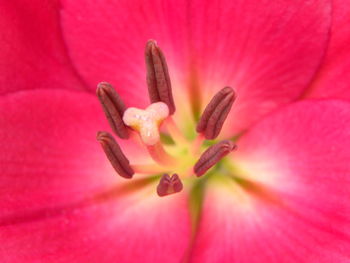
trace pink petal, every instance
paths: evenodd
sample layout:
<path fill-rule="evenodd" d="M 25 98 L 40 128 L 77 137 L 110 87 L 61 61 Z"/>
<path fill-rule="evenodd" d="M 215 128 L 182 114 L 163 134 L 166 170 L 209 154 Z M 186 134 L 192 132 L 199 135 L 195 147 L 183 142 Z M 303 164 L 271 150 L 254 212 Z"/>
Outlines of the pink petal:
<path fill-rule="evenodd" d="M 308 1 L 301 0 L 295 1 L 244 0 L 226 1 L 205 1 L 198 0 L 190 2 L 194 5 L 191 20 L 193 55 L 201 84 L 208 91 L 213 88 L 217 90 L 227 85 L 233 87 L 237 92 L 237 99 L 233 107 L 224 131 L 224 138 L 248 127 L 267 113 L 276 108 L 295 99 L 309 84 L 318 67 L 326 49 L 331 18 L 330 13 L 330 1 L 320 1 L 316 0 Z"/>
<path fill-rule="evenodd" d="M 185 11 L 187 4 L 186 0 L 164 2 L 162 5 L 158 0 L 144 1 L 133 0 L 111 1 L 103 3 L 94 1 L 67 1 L 63 0 L 62 21 L 64 35 L 73 59 L 79 71 L 92 89 L 95 89 L 97 83 L 101 81 L 107 81 L 113 84 L 128 104 L 144 107 L 149 103 L 146 84 L 146 75 L 144 57 L 144 50 L 147 40 L 156 39 L 158 43 L 165 52 L 173 85 L 177 86 L 180 81 L 178 75 L 184 73 L 187 44 L 186 15 Z"/>
<path fill-rule="evenodd" d="M 65 37 L 73 59 L 79 71 L 93 90 L 97 82 L 104 80 L 111 81 L 130 103 L 143 105 L 147 102 L 143 53 L 145 42 L 151 38 L 158 40 L 167 57 L 175 94 L 175 98 L 179 111 L 187 110 L 188 96 L 193 110 L 199 112 L 214 92 L 228 84 L 237 90 L 239 98 L 231 116 L 234 123 L 226 125 L 231 129 L 226 131 L 226 136 L 245 128 L 271 110 L 298 97 L 310 82 L 320 62 L 326 47 L 330 22 L 330 0 L 266 1 L 247 0 L 225 1 L 168 1 L 164 2 L 156 0 L 146 1 L 113 1 L 102 4 L 96 1 L 63 1 L 62 21 Z"/>
<path fill-rule="evenodd" d="M 146 191 L 141 191 L 131 196 L 127 195 L 114 200 L 106 200 L 102 203 L 93 204 L 77 207 L 64 207 L 57 211 L 46 210 L 40 211 L 41 215 L 38 219 L 35 211 L 31 214 L 24 215 L 24 218 L 15 217 L 13 223 L 8 223 L 6 218 L 2 223 L 0 235 L 2 246 L 0 253 L 3 263 L 42 262 L 72 262 L 76 263 L 95 262 L 109 263 L 114 262 L 148 263 L 159 262 L 166 262 L 175 263 L 179 262 L 186 247 L 189 234 L 188 214 L 185 208 L 187 203 L 183 195 L 175 195 L 168 198 L 155 197 L 153 188 Z"/>
<path fill-rule="evenodd" d="M 333 98 L 350 99 L 350 80 L 348 70 L 350 66 L 350 0 L 333 0 L 333 17 L 330 44 L 324 62 L 313 83 L 309 90 L 305 95 L 305 97 L 320 98 Z"/>
<path fill-rule="evenodd" d="M 177 262 L 186 249 L 190 226 L 185 194 L 162 199 L 156 195 L 156 182 L 141 188 L 146 179 L 140 179 L 136 173 L 134 180 L 126 180 L 116 175 L 95 138 L 97 129 L 104 129 L 107 125 L 97 99 L 93 96 L 83 93 L 54 90 L 46 91 L 19 92 L 0 99 L 0 136 L 1 140 L 0 167 L 0 254 L 1 262 L 109 262 Z M 120 143 L 131 162 L 145 159 L 142 151 L 130 143 Z"/>
<path fill-rule="evenodd" d="M 238 149 L 232 159 L 238 169 L 232 170 L 232 176 L 241 176 L 245 181 L 236 182 L 223 173 L 213 175 L 206 192 L 202 218 L 192 256 L 194 262 L 216 262 L 263 263 L 267 262 L 300 263 L 313 263 L 348 262 L 350 257 L 350 191 L 350 168 L 349 164 L 350 156 L 350 103 L 336 101 L 312 102 L 308 101 L 292 105 L 278 111 L 257 124 L 238 143 Z"/>
<path fill-rule="evenodd" d="M 59 22 L 59 15 L 58 11 L 59 5 L 57 1 L 41 0 L 0 0 L 0 30 L 1 34 L 0 41 L 0 94 L 24 89 L 49 88 L 83 89 L 82 84 L 72 65 L 68 56 L 66 48 L 62 40 L 61 28 Z"/>

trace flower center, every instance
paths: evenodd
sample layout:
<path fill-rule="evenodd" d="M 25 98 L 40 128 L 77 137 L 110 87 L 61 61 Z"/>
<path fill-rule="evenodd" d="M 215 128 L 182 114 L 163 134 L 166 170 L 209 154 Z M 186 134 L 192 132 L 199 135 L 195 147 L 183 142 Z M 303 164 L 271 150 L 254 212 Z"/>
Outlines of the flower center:
<path fill-rule="evenodd" d="M 106 132 L 98 132 L 97 137 L 107 157 L 118 174 L 125 178 L 132 178 L 135 173 L 152 174 L 162 174 L 157 189 L 158 196 L 164 196 L 182 191 L 183 185 L 182 181 L 195 176 L 199 177 L 206 174 L 208 170 L 215 166 L 228 154 L 236 148 L 234 142 L 227 140 L 221 141 L 208 146 L 207 141 L 216 139 L 219 134 L 228 115 L 236 96 L 232 88 L 226 87 L 219 91 L 212 99 L 205 109 L 196 127 L 197 137 L 191 141 L 182 133 L 174 121 L 171 115 L 175 113 L 176 109 L 173 98 L 171 84 L 165 57 L 155 41 L 151 40 L 147 42 L 145 54 L 147 73 L 147 84 L 151 103 L 145 110 L 132 107 L 127 108 L 115 90 L 110 84 L 103 82 L 98 85 L 97 94 L 110 125 L 115 134 L 122 139 L 129 139 L 140 140 L 155 162 L 151 164 L 131 164 L 112 135 Z"/>
<path fill-rule="evenodd" d="M 159 127 L 163 120 L 167 118 L 169 114 L 169 110 L 167 105 L 162 102 L 152 103 L 146 110 L 142 110 L 135 108 L 129 108 L 124 112 L 123 119 L 124 123 L 128 126 L 139 132 L 142 140 L 146 145 L 151 146 L 156 144 L 160 140 L 159 131 Z"/>

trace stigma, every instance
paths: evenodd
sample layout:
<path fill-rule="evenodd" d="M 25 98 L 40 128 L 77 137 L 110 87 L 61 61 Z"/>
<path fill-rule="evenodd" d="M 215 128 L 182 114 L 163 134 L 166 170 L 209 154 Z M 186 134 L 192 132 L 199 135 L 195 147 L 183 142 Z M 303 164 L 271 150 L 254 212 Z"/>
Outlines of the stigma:
<path fill-rule="evenodd" d="M 150 104 L 147 108 L 141 109 L 134 107 L 127 108 L 121 98 L 111 84 L 104 82 L 99 83 L 96 92 L 104 112 L 113 132 L 119 139 L 132 140 L 139 138 L 154 162 L 149 164 L 135 164 L 129 161 L 112 135 L 106 131 L 98 132 L 97 139 L 100 143 L 109 161 L 117 173 L 125 179 L 131 179 L 134 175 L 141 174 L 160 175 L 159 183 L 155 191 L 161 197 L 181 192 L 183 188 L 182 180 L 192 176 L 199 177 L 204 175 L 230 153 L 237 148 L 234 142 L 230 140 L 225 140 L 214 143 L 209 147 L 205 147 L 204 140 L 215 140 L 218 136 L 236 98 L 236 93 L 231 87 L 225 87 L 217 92 L 204 110 L 197 124 L 196 131 L 198 135 L 194 140 L 189 140 L 181 131 L 172 117 L 176 110 L 173 98 L 170 76 L 164 54 L 153 39 L 147 42 L 145 51 L 146 75 Z M 162 141 L 161 136 L 165 130 L 174 143 L 171 147 L 173 151 L 169 151 Z M 186 151 L 175 151 L 176 147 L 186 148 Z"/>
<path fill-rule="evenodd" d="M 169 108 L 165 103 L 161 102 L 152 103 L 152 104 L 144 110 L 132 107 L 127 109 L 124 113 L 123 118 L 124 123 L 128 126 L 132 128 L 136 131 L 139 132 L 142 140 L 146 145 L 155 145 L 160 139 L 159 128 L 162 122 L 168 117 L 169 113 Z"/>

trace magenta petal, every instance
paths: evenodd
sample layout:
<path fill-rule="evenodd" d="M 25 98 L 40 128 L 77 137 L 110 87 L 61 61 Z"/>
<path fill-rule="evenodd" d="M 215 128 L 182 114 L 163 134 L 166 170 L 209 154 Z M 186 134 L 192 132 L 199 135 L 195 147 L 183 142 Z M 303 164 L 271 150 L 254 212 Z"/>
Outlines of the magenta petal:
<path fill-rule="evenodd" d="M 63 1 L 62 22 L 65 38 L 73 59 L 79 71 L 92 89 L 101 80 L 112 82 L 129 103 L 145 104 L 147 100 L 145 80 L 145 68 L 143 59 L 144 45 L 148 39 L 156 39 L 166 55 L 175 95 L 175 101 L 181 110 L 185 102 L 184 95 L 192 96 L 191 103 L 205 104 L 216 91 L 228 85 L 237 90 L 238 99 L 230 118 L 235 122 L 227 124 L 226 136 L 245 128 L 271 110 L 298 97 L 310 82 L 323 56 L 327 43 L 331 17 L 330 0 L 267 1 L 245 0 L 225 1 L 164 1 L 114 0 L 103 4 L 97 1 L 82 1 Z"/>
<path fill-rule="evenodd" d="M 187 74 L 185 66 L 187 50 L 187 16 L 186 11 L 187 1 L 183 0 L 175 1 L 166 1 L 161 3 L 157 0 L 144 1 L 134 0 L 114 0 L 106 2 L 92 1 L 63 1 L 62 20 L 63 32 L 74 62 L 91 89 L 95 89 L 97 83 L 101 81 L 107 81 L 113 84 L 127 103 L 141 107 L 145 107 L 149 102 L 146 83 L 146 71 L 144 57 L 144 50 L 148 39 L 155 39 L 165 53 L 173 84 L 179 81 L 179 74 Z"/>
<path fill-rule="evenodd" d="M 224 138 L 246 128 L 263 115 L 280 106 L 298 97 L 310 82 L 318 67 L 326 49 L 331 18 L 331 12 L 330 1 L 319 0 L 305 1 L 262 1 L 252 0 L 202 1 L 192 1 L 191 30 L 192 28 L 191 40 L 195 64 L 198 70 L 198 77 L 205 90 L 219 89 L 227 85 L 233 87 L 237 92 L 237 98 L 223 132 Z"/>
<path fill-rule="evenodd" d="M 46 91 L 17 92 L 0 99 L 0 136 L 1 140 L 0 165 L 0 254 L 1 262 L 7 263 L 28 262 L 98 262 L 102 263 L 119 262 L 178 262 L 186 248 L 190 225 L 188 216 L 186 194 L 160 199 L 156 193 L 156 183 L 132 192 L 134 185 L 127 186 L 131 181 L 124 180 L 116 175 L 95 138 L 97 129 L 104 129 L 108 126 L 97 99 L 93 96 L 83 93 L 54 90 Z M 129 143 L 120 142 L 121 146 L 131 161 L 143 160 L 142 152 Z M 139 175 L 135 173 L 136 181 Z"/>
<path fill-rule="evenodd" d="M 130 196 L 126 195 L 115 200 L 108 200 L 98 204 L 91 204 L 86 207 L 76 207 L 62 209 L 58 212 L 47 211 L 41 212 L 41 217 L 28 219 L 10 224 L 1 225 L 0 239 L 2 246 L 0 252 L 2 263 L 21 263 L 25 262 L 32 263 L 45 262 L 62 263 L 100 263 L 123 262 L 138 263 L 142 262 L 149 263 L 160 262 L 179 263 L 188 243 L 189 231 L 190 224 L 186 207 L 187 202 L 183 195 L 177 195 L 161 198 L 154 194 L 154 188 L 145 190 Z"/>
<path fill-rule="evenodd" d="M 179 263 L 188 243 L 190 221 L 186 209 L 187 202 L 183 195 L 176 195 L 169 197 L 161 198 L 153 194 L 153 188 L 146 191 L 141 191 L 131 196 L 127 195 L 114 200 L 109 200 L 96 204 L 92 204 L 88 206 L 64 208 L 58 212 L 46 211 L 41 212 L 41 216 L 37 218 L 31 216 L 22 221 L 18 220 L 11 224 L 6 223 L 1 225 L 0 239 L 2 246 L 0 253 L 2 262 L 7 263 L 40 262 L 95 263 L 127 262 L 134 263 L 143 262 L 147 263 L 160 262 Z"/>
<path fill-rule="evenodd" d="M 193 261 L 202 263 L 219 262 L 259 263 L 263 262 L 304 263 L 316 263 L 347 262 L 350 257 L 350 168 L 349 164 L 350 156 L 350 103 L 336 101 L 308 102 L 291 105 L 267 117 L 252 128 L 238 143 L 238 149 L 232 158 L 238 169 L 232 172 L 232 176 L 240 176 L 244 179 L 235 181 L 219 174 L 213 176 L 212 184 L 208 185 L 204 202 L 203 215 L 192 256 Z"/>
<path fill-rule="evenodd" d="M 0 94 L 25 89 L 50 88 L 83 89 L 82 85 L 70 61 L 64 44 L 62 40 L 62 35 L 59 20 L 59 4 L 56 0 L 51 1 L 47 0 L 0 0 L 0 7 L 0 87 Z"/>
<path fill-rule="evenodd" d="M 320 98 L 331 98 L 350 99 L 350 79 L 349 75 L 350 61 L 350 0 L 333 0 L 333 17 L 330 42 L 326 57 L 325 57 L 324 62 L 313 83 L 309 90 L 305 95 L 305 97 Z"/>
<path fill-rule="evenodd" d="M 0 180 L 1 188 L 6 190 L 0 199 L 1 215 L 5 216 L 9 213 L 19 212 L 28 207 L 34 209 L 57 205 L 63 205 L 76 202 L 109 188 L 116 182 L 120 182 L 114 174 L 113 170 L 96 139 L 97 130 L 109 127 L 96 97 L 88 94 L 58 90 L 37 90 L 20 92 L 1 98 L 0 103 L 0 111 L 1 165 Z"/>
<path fill-rule="evenodd" d="M 329 36 L 329 29 L 331 21 L 331 1 L 326 0 L 271 1 L 250 0 L 204 1 L 192 1 L 194 10 L 191 24 L 194 53 L 199 79 L 203 81 L 203 87 L 207 90 L 214 89 L 218 90 L 227 85 L 235 89 L 238 94 L 222 134 L 224 138 L 245 129 L 264 115 L 272 110 L 297 98 L 308 86 L 319 66 L 326 50 Z"/>

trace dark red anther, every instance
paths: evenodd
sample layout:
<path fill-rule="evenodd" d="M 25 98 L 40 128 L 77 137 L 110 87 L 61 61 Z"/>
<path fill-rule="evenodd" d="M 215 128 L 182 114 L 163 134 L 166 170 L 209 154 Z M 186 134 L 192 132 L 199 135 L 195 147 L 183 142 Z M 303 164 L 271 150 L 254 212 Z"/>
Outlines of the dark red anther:
<path fill-rule="evenodd" d="M 157 187 L 157 194 L 162 197 L 163 196 L 169 195 L 172 194 L 179 192 L 183 189 L 183 185 L 178 175 L 176 174 L 174 174 L 170 177 L 168 174 L 164 174 L 161 179 Z"/>
<path fill-rule="evenodd" d="M 154 40 L 149 40 L 146 45 L 145 52 L 145 58 L 147 73 L 147 82 L 150 99 L 152 103 L 161 101 L 167 104 L 171 116 L 175 111 L 175 106 L 173 98 L 171 84 L 167 65 L 165 57 L 163 53 Z"/>
<path fill-rule="evenodd" d="M 212 99 L 205 109 L 197 125 L 196 131 L 200 133 L 203 133 L 206 139 L 215 139 L 219 134 L 228 115 L 233 103 L 236 99 L 236 95 L 233 89 L 229 87 L 225 87 L 216 94 Z"/>
<path fill-rule="evenodd" d="M 96 93 L 100 101 L 108 121 L 112 129 L 120 138 L 125 139 L 129 139 L 129 131 L 127 127 L 122 120 L 123 114 L 126 109 L 125 105 L 113 87 L 109 83 L 105 82 L 99 83 L 97 88 Z"/>
<path fill-rule="evenodd" d="M 224 140 L 210 147 L 202 154 L 200 158 L 197 162 L 194 167 L 194 172 L 198 177 L 201 176 L 207 172 L 210 168 L 216 164 L 224 157 L 236 148 L 236 146 L 234 142 L 228 140 Z"/>
<path fill-rule="evenodd" d="M 100 143 L 107 157 L 112 165 L 119 175 L 125 178 L 132 178 L 132 177 L 134 173 L 133 169 L 130 166 L 129 161 L 123 153 L 117 142 L 115 140 L 112 135 L 107 132 L 98 132 L 97 135 L 97 139 Z"/>

